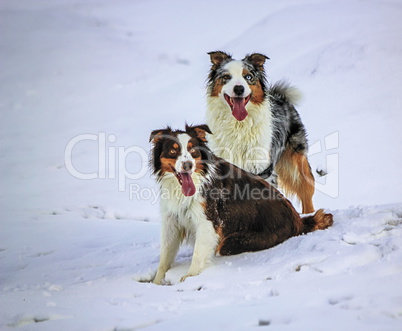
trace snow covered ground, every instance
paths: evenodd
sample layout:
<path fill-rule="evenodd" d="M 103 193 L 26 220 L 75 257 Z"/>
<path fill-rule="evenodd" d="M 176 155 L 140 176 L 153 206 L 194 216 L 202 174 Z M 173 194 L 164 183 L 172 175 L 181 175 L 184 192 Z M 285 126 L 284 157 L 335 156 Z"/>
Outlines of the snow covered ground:
<path fill-rule="evenodd" d="M 339 0 L 233 1 L 207 1 L 53 0 L 0 0 L 0 216 L 0 330 L 223 330 L 248 330 L 256 328 L 279 330 L 401 330 L 402 324 L 402 187 L 400 171 L 402 135 L 400 130 L 402 102 L 402 2 L 398 0 L 343 1 Z M 334 214 L 334 227 L 294 238 L 270 250 L 219 258 L 199 276 L 177 283 L 190 265 L 191 249 L 182 247 L 174 267 L 166 276 L 172 286 L 158 286 L 140 281 L 155 273 L 159 255 L 159 212 L 156 186 L 147 166 L 149 132 L 169 124 L 180 129 L 186 122 L 198 124 L 205 121 L 205 80 L 209 67 L 207 52 L 218 49 L 228 51 L 238 58 L 255 51 L 268 55 L 267 72 L 270 81 L 286 79 L 301 89 L 304 97 L 298 109 L 309 133 L 311 163 L 314 169 L 323 169 L 329 174 L 317 179 L 316 207 L 325 208 Z"/>

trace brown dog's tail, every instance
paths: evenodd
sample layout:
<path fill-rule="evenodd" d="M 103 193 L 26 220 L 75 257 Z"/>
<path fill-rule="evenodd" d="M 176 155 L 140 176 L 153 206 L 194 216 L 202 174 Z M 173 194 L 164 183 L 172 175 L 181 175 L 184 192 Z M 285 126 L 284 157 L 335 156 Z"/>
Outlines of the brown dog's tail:
<path fill-rule="evenodd" d="M 311 232 L 317 230 L 322 230 L 327 228 L 333 224 L 333 215 L 329 213 L 327 215 L 322 208 L 313 215 L 310 215 L 302 218 L 303 224 L 304 226 L 302 230 L 302 233 L 306 233 Z"/>

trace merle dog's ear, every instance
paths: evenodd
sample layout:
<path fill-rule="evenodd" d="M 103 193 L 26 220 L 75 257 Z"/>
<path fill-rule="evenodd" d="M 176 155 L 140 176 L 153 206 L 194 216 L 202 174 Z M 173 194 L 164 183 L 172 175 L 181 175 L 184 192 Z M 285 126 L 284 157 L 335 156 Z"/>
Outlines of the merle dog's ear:
<path fill-rule="evenodd" d="M 206 133 L 213 134 L 208 126 L 209 125 L 205 125 L 189 126 L 186 124 L 186 132 L 191 135 L 195 136 L 199 139 L 204 142 L 207 142 L 206 135 Z"/>
<path fill-rule="evenodd" d="M 149 139 L 149 142 L 151 142 L 155 144 L 162 140 L 166 134 L 167 135 L 168 135 L 172 133 L 172 131 L 170 127 L 168 127 L 165 129 L 156 130 L 152 131 L 152 132 Z"/>
<path fill-rule="evenodd" d="M 254 65 L 257 69 L 262 70 L 263 70 L 263 66 L 266 60 L 270 58 L 260 53 L 254 53 L 250 55 L 248 55 L 242 60 L 245 61 L 246 61 Z"/>
<path fill-rule="evenodd" d="M 231 55 L 221 51 L 215 51 L 207 53 L 210 55 L 211 62 L 213 63 L 214 67 L 218 67 L 224 60 L 233 58 L 231 56 Z"/>

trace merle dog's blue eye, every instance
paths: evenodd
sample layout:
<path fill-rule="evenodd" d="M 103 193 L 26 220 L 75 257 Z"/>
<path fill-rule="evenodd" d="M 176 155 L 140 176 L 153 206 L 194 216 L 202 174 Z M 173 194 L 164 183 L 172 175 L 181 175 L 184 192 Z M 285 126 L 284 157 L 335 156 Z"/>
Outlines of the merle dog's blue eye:
<path fill-rule="evenodd" d="M 247 74 L 244 78 L 247 80 L 252 80 L 253 78 L 254 77 L 250 74 Z"/>

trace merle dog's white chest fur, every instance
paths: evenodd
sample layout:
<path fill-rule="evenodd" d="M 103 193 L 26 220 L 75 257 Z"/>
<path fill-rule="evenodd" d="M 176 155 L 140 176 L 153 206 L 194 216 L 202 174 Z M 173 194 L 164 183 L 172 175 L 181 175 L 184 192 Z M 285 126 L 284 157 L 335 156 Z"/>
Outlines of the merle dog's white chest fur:
<path fill-rule="evenodd" d="M 270 164 L 269 151 L 272 139 L 272 115 L 269 102 L 268 100 L 258 106 L 251 103 L 247 105 L 248 116 L 245 120 L 241 121 L 236 120 L 230 113 L 230 109 L 222 99 L 218 97 L 208 98 L 207 111 L 207 122 L 213 133 L 207 137 L 214 153 L 241 168 L 254 173 L 259 173 L 265 170 Z"/>

